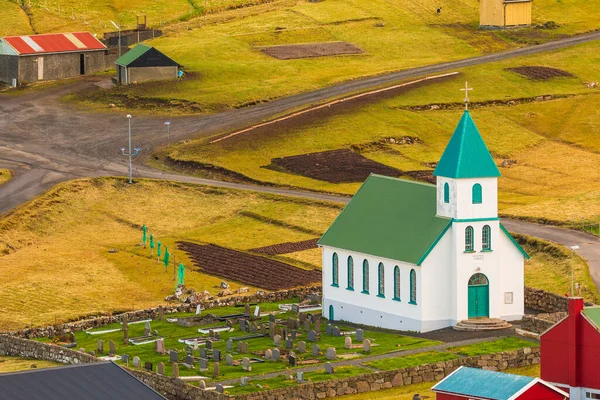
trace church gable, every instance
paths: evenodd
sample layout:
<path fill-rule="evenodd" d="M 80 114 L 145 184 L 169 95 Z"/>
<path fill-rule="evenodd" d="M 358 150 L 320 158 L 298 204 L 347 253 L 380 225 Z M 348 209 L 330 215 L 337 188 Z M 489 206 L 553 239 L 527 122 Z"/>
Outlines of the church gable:
<path fill-rule="evenodd" d="M 319 245 L 332 247 L 410 263 L 417 264 L 428 252 L 438 239 L 451 224 L 451 219 L 436 216 L 436 188 L 432 185 L 375 175 L 371 175 L 366 181 L 320 240 Z"/>

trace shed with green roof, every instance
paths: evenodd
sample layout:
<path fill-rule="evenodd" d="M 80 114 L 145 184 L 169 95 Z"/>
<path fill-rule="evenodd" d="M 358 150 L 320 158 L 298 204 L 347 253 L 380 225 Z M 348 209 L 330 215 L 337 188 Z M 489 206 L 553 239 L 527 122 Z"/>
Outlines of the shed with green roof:
<path fill-rule="evenodd" d="M 119 84 L 125 84 L 138 83 L 147 81 L 177 79 L 181 65 L 155 48 L 144 44 L 139 44 L 117 59 L 115 63 L 117 66 L 117 79 Z"/>

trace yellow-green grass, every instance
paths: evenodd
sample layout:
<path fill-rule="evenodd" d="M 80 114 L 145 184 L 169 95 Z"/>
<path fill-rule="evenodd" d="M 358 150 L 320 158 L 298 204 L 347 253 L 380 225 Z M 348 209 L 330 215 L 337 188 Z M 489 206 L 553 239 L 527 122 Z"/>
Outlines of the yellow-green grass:
<path fill-rule="evenodd" d="M 307 229 L 323 232 L 342 207 L 289 198 L 163 182 L 143 181 L 131 186 L 118 179 L 91 179 L 62 184 L 17 210 L 0 221 L 0 279 L 4 282 L 0 291 L 0 301 L 3 305 L 0 330 L 50 323 L 94 313 L 155 306 L 173 291 L 174 285 L 172 264 L 166 274 L 161 264 L 150 258 L 150 250 L 135 245 L 141 241 L 139 226 L 146 224 L 156 238 L 169 247 L 177 262 L 183 261 L 187 267 L 186 283 L 197 290 L 216 294 L 221 279 L 196 272 L 189 268 L 191 264 L 183 252 L 175 249 L 174 243 L 179 240 L 189 240 L 204 243 L 211 243 L 243 250 L 288 241 L 301 241 L 316 236 L 243 216 L 239 212 L 248 211 Z M 299 256 L 298 263 L 302 268 L 315 261 L 313 257 L 303 260 Z M 232 282 L 232 290 L 245 286 Z M 109 249 L 116 249 L 118 253 L 109 253 Z"/>
<path fill-rule="evenodd" d="M 435 393 L 430 390 L 437 382 L 425 382 L 423 383 L 415 384 L 398 387 L 390 389 L 386 389 L 372 393 L 368 392 L 364 393 L 345 396 L 343 398 L 346 400 L 370 400 L 375 398 L 383 400 L 412 400 L 415 393 L 419 393 L 422 397 L 427 396 L 430 398 L 435 398 Z M 529 366 L 509 369 L 503 372 L 535 377 L 540 377 L 540 368 L 539 364 Z"/>
<path fill-rule="evenodd" d="M 3 24 L 0 24 L 0 37 L 5 36 L 19 34 L 31 34 L 32 32 L 27 15 L 14 1 L 8 0 L 0 0 L 0 11 L 1 15 L 0 20 Z"/>
<path fill-rule="evenodd" d="M 0 185 L 1 185 L 9 181 L 12 177 L 12 173 L 10 170 L 6 169 L 0 169 Z"/>
<path fill-rule="evenodd" d="M 583 259 L 566 248 L 540 239 L 518 234 L 517 239 L 532 258 L 525 263 L 525 281 L 527 286 L 546 290 L 561 295 L 570 293 L 571 287 L 571 269 L 573 265 L 574 281 L 580 284 L 581 294 L 586 300 L 596 304 L 600 303 L 600 296 L 596 287 L 592 280 L 586 264 Z"/>
<path fill-rule="evenodd" d="M 460 80 L 466 79 L 476 90 L 470 94 L 474 102 L 504 101 L 523 98 L 530 99 L 544 95 L 571 97 L 509 105 L 473 106 L 472 115 L 498 164 L 505 158 L 516 160 L 517 164 L 501 169 L 503 176 L 499 181 L 501 214 L 565 221 L 572 219 L 596 221 L 599 214 L 600 189 L 599 148 L 596 132 L 600 127 L 596 105 L 600 96 L 597 90 L 587 88 L 584 84 L 595 80 L 600 68 L 599 43 L 591 43 L 570 49 L 464 69 Z M 235 171 L 259 181 L 324 191 L 353 194 L 361 183 L 334 184 L 266 168 L 274 158 L 349 147 L 406 135 L 419 137 L 424 143 L 410 146 L 391 144 L 367 147 L 362 152 L 366 157 L 403 170 L 418 170 L 429 169 L 424 163 L 436 162 L 440 157 L 460 117 L 460 107 L 450 110 L 426 111 L 410 111 L 412 106 L 458 102 L 462 99 L 459 78 L 416 88 L 396 97 L 358 108 L 353 108 L 322 120 L 308 122 L 299 128 L 286 128 L 261 136 L 260 131 L 247 133 L 213 144 L 200 140 L 172 147 L 169 153 L 173 158 L 211 164 Z M 552 79 L 548 81 L 533 81 L 504 69 L 521 65 L 540 65 L 557 67 L 571 72 L 576 77 Z"/>
<path fill-rule="evenodd" d="M 62 366 L 63 364 L 58 363 L 51 361 L 31 359 L 19 357 L 9 356 L 0 356 L 0 373 L 6 373 L 23 371 L 35 369 L 56 367 L 57 366 Z"/>

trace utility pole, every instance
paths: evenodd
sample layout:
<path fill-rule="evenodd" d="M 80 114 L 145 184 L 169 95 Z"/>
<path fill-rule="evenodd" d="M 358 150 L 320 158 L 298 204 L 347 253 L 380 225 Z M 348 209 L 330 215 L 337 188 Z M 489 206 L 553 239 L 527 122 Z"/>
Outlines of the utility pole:
<path fill-rule="evenodd" d="M 168 147 L 170 147 L 170 129 L 171 123 L 170 121 L 166 121 L 164 124 L 167 128 L 168 143 Z"/>
<path fill-rule="evenodd" d="M 129 177 L 128 183 L 131 184 L 133 183 L 132 178 L 132 156 L 136 156 L 140 153 L 141 149 L 139 148 L 134 148 L 132 152 L 131 135 L 131 120 L 132 116 L 128 114 L 127 116 L 128 120 L 128 149 L 127 153 L 125 148 L 121 148 L 122 154 L 128 157 L 128 179 Z"/>
<path fill-rule="evenodd" d="M 575 245 L 570 247 L 571 249 L 571 297 L 574 297 L 575 295 L 574 286 L 575 288 L 574 281 L 574 251 L 579 249 L 579 245 Z"/>

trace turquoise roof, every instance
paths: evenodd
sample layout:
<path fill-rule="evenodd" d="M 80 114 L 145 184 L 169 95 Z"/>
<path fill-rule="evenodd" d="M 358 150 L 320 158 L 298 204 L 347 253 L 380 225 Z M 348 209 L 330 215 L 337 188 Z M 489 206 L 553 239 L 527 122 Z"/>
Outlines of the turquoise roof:
<path fill-rule="evenodd" d="M 439 239 L 452 223 L 451 219 L 436 216 L 436 187 L 432 185 L 371 174 L 320 240 L 318 244 L 406 262 L 419 265 Z"/>
<path fill-rule="evenodd" d="M 535 378 L 486 370 L 466 367 L 460 367 L 460 368 L 433 387 L 432 390 L 438 392 L 452 393 L 464 395 L 470 397 L 498 400 L 507 400 L 533 381 Z"/>
<path fill-rule="evenodd" d="M 434 176 L 441 176 L 451 178 L 470 178 L 497 177 L 501 176 L 499 171 L 468 110 L 465 111 L 440 160 L 436 168 L 433 173 Z"/>
<path fill-rule="evenodd" d="M 127 66 L 147 52 L 153 48 L 144 44 L 140 43 L 132 49 L 123 55 L 115 61 L 115 64 L 120 65 L 125 67 Z"/>

